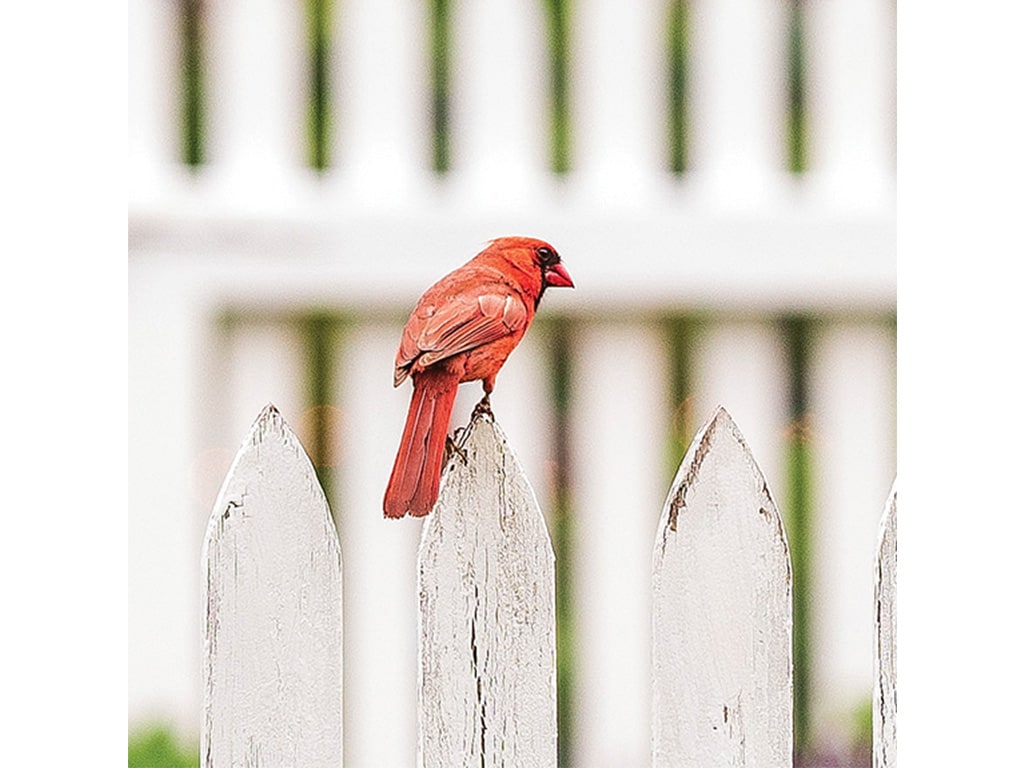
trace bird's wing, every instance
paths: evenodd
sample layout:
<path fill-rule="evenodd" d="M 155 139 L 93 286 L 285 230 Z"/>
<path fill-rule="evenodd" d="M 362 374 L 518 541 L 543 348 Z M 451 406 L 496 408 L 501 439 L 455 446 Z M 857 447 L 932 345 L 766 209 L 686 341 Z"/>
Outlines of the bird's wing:
<path fill-rule="evenodd" d="M 404 330 L 395 365 L 395 385 L 400 384 L 409 373 L 414 363 L 420 368 L 507 336 L 523 328 L 529 320 L 528 310 L 522 299 L 514 293 L 491 285 L 472 292 L 458 294 L 437 305 L 429 304 L 417 308 Z"/>

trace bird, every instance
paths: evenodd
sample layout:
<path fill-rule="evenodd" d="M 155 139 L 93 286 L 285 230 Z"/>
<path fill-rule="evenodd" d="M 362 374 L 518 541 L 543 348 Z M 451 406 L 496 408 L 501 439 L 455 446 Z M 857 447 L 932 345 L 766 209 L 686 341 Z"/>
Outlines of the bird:
<path fill-rule="evenodd" d="M 478 407 L 489 409 L 496 376 L 529 327 L 546 288 L 575 286 L 555 247 L 541 239 L 517 236 L 494 239 L 476 256 L 435 283 L 420 297 L 402 332 L 394 367 L 394 387 L 401 385 L 408 377 L 412 379 L 413 391 L 405 425 L 383 501 L 385 518 L 420 517 L 429 514 L 437 499 L 451 413 L 459 383 L 481 380 L 484 394 Z"/>

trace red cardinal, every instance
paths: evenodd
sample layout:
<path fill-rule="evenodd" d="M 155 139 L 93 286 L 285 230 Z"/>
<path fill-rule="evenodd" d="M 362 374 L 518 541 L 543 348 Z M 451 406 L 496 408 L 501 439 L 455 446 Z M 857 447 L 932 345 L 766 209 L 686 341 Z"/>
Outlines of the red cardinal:
<path fill-rule="evenodd" d="M 416 517 L 428 514 L 437 499 L 449 421 L 459 383 L 482 379 L 487 404 L 498 372 L 526 332 L 546 287 L 573 287 L 573 282 L 554 247 L 543 241 L 522 236 L 495 239 L 486 249 L 431 287 L 420 298 L 405 327 L 395 361 L 394 384 L 397 388 L 410 375 L 413 381 L 413 394 L 405 427 L 383 503 L 384 517 L 399 518 L 409 513 Z"/>

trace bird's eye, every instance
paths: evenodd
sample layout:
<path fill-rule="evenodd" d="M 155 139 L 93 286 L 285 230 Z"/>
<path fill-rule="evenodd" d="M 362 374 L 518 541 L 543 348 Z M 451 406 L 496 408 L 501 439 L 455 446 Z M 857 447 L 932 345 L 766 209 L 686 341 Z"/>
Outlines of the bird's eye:
<path fill-rule="evenodd" d="M 557 253 L 550 248 L 546 247 L 541 247 L 537 249 L 537 254 L 542 266 L 551 266 L 559 261 L 559 257 Z"/>

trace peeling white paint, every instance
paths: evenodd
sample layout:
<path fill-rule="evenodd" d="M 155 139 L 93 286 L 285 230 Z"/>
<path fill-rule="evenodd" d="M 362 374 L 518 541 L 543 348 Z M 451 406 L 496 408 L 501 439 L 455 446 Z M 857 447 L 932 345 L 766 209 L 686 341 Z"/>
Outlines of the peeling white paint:
<path fill-rule="evenodd" d="M 653 765 L 657 768 L 715 768 L 719 766 L 749 766 L 753 768 L 790 768 L 792 764 L 792 602 L 790 558 L 781 518 L 761 473 L 737 427 L 721 407 L 696 436 L 679 469 L 661 516 L 653 562 Z"/>
<path fill-rule="evenodd" d="M 305 451 L 275 408 L 268 406 L 259 416 L 226 477 L 209 522 L 203 552 L 204 633 L 202 763 L 205 768 L 270 766 L 339 767 L 342 758 L 341 617 L 341 559 L 339 543 L 327 503 Z"/>
<path fill-rule="evenodd" d="M 420 690 L 419 694 L 420 764 L 426 768 L 454 768 L 458 766 L 555 766 L 557 757 L 555 678 L 554 557 L 544 520 L 534 495 L 500 428 L 489 415 L 474 415 L 444 473 L 439 498 L 425 525 L 419 558 L 420 630 Z"/>

